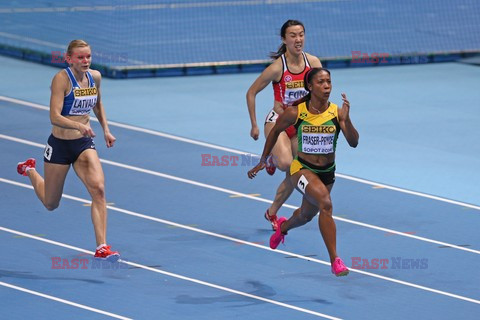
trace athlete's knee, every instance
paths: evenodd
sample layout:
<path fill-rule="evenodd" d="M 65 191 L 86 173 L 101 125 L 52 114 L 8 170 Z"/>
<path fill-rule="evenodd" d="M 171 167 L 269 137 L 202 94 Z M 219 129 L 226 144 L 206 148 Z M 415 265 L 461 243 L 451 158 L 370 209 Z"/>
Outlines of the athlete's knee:
<path fill-rule="evenodd" d="M 301 212 L 299 215 L 299 219 L 303 225 L 311 221 L 315 215 L 316 214 L 308 214 L 305 212 Z"/>
<path fill-rule="evenodd" d="M 332 204 L 330 197 L 326 198 L 325 198 L 320 201 L 319 202 L 319 208 L 320 214 L 331 216 L 332 216 L 333 207 Z"/>
<path fill-rule="evenodd" d="M 311 221 L 313 219 L 314 215 L 308 215 L 310 216 L 306 216 L 305 219 L 305 223 L 307 223 Z"/>
<path fill-rule="evenodd" d="M 57 201 L 55 202 L 45 202 L 43 203 L 45 207 L 48 211 L 52 211 L 58 208 L 59 207 L 59 203 L 61 202 Z"/>
<path fill-rule="evenodd" d="M 293 159 L 278 158 L 277 156 L 277 159 L 273 160 L 277 169 L 278 169 L 284 172 L 288 170 L 289 170 L 292 160 Z"/>
<path fill-rule="evenodd" d="M 92 197 L 96 199 L 101 199 L 105 198 L 105 188 L 104 183 L 100 182 L 95 182 L 89 186 L 89 190 L 91 194 Z"/>

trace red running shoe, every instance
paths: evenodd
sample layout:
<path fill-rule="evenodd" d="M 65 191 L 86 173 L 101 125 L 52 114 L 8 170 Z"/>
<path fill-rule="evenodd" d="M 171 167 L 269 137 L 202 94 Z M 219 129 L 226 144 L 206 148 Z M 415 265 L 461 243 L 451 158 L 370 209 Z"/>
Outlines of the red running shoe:
<path fill-rule="evenodd" d="M 345 276 L 348 275 L 349 271 L 349 270 L 345 265 L 341 259 L 342 258 L 336 257 L 334 261 L 331 266 L 332 273 L 336 275 L 337 277 L 341 276 Z"/>
<path fill-rule="evenodd" d="M 270 154 L 267 158 L 266 163 L 266 168 L 265 166 L 266 171 L 269 175 L 273 175 L 275 173 L 276 169 L 276 167 L 274 163 L 273 162 L 273 155 Z"/>
<path fill-rule="evenodd" d="M 27 176 L 27 170 L 30 169 L 35 169 L 36 164 L 36 160 L 34 158 L 30 158 L 23 162 L 19 162 L 17 165 L 17 171 L 20 175 Z"/>
<path fill-rule="evenodd" d="M 94 257 L 99 259 L 106 260 L 111 262 L 115 262 L 119 259 L 120 255 L 119 252 L 110 250 L 111 246 L 104 245 L 97 249 L 94 256 Z"/>
<path fill-rule="evenodd" d="M 286 234 L 283 234 L 281 231 L 281 225 L 288 220 L 284 217 L 282 217 L 278 219 L 278 224 L 276 232 L 271 236 L 270 241 L 270 248 L 272 249 L 276 249 L 280 243 L 280 242 L 284 243 L 284 238 Z"/>
<path fill-rule="evenodd" d="M 277 230 L 278 226 L 277 215 L 270 215 L 269 213 L 269 209 L 267 209 L 264 216 L 266 220 L 270 222 L 272 227 L 272 230 L 275 231 Z"/>

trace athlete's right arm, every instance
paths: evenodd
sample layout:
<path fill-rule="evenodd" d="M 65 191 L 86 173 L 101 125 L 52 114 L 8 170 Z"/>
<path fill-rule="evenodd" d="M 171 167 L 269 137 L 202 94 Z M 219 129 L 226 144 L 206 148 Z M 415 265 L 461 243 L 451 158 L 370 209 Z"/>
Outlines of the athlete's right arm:
<path fill-rule="evenodd" d="M 256 108 L 255 101 L 256 95 L 266 87 L 270 83 L 277 80 L 281 77 L 282 67 L 281 60 L 280 62 L 277 58 L 270 66 L 266 68 L 254 82 L 248 90 L 246 96 L 247 105 L 250 119 L 251 123 L 251 130 L 250 134 L 253 139 L 257 140 L 259 136 L 259 130 L 256 119 Z"/>
<path fill-rule="evenodd" d="M 54 76 L 51 86 L 50 111 L 50 120 L 52 125 L 63 128 L 68 129 L 75 129 L 80 131 L 82 135 L 87 136 L 94 137 L 95 135 L 92 129 L 87 125 L 77 122 L 71 120 L 61 115 L 65 95 L 69 89 L 69 82 L 68 77 L 64 71 L 62 70 Z"/>

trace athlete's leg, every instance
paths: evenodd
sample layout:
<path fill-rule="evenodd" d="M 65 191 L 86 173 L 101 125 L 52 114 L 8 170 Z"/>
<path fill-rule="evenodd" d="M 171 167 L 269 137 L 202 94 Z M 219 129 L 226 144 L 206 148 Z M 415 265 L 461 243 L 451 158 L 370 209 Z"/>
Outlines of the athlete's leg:
<path fill-rule="evenodd" d="M 281 206 L 282 206 L 289 197 L 294 190 L 294 186 L 291 184 L 290 177 L 288 170 L 286 170 L 286 177 L 279 186 L 276 193 L 274 200 L 272 204 L 268 210 L 268 215 L 272 216 L 276 215 Z M 298 143 L 296 138 L 292 137 L 290 140 L 291 149 L 292 153 L 292 162 L 297 153 L 297 147 Z M 291 160 L 289 165 L 290 167 Z"/>
<path fill-rule="evenodd" d="M 328 251 L 332 264 L 337 256 L 336 247 L 336 226 L 332 216 L 333 209 L 330 194 L 333 183 L 326 187 L 317 175 L 309 170 L 303 169 L 296 173 L 291 178 L 292 182 L 304 195 L 300 212 L 294 218 L 292 222 L 282 226 L 282 231 L 287 231 L 290 229 L 306 223 L 312 219 L 319 211 L 319 228 Z"/>
<path fill-rule="evenodd" d="M 45 162 L 44 165 L 44 171 L 45 179 L 35 169 L 31 169 L 26 172 L 30 180 L 36 194 L 39 199 L 48 210 L 55 210 L 59 205 L 63 191 L 64 182 L 70 166 L 62 164 L 57 164 Z"/>
<path fill-rule="evenodd" d="M 337 276 L 345 276 L 350 272 L 341 259 L 337 256 L 336 247 L 336 226 L 332 216 L 332 204 L 330 194 L 333 184 L 326 186 L 315 173 L 305 169 L 303 169 L 291 176 L 292 184 L 296 186 L 304 195 L 301 207 L 295 210 L 293 215 L 287 220 L 283 217 L 279 218 L 277 231 L 270 237 L 270 247 L 275 250 L 282 241 L 289 230 L 305 224 L 313 219 L 313 218 L 320 210 L 319 221 L 319 227 L 330 258 L 332 271 Z"/>
<path fill-rule="evenodd" d="M 272 151 L 273 160 L 276 166 L 282 171 L 286 171 L 286 178 L 282 181 L 277 190 L 273 203 L 266 212 L 267 217 L 272 222 L 272 226 L 275 231 L 276 227 L 276 220 L 275 216 L 279 209 L 293 192 L 293 186 L 291 186 L 288 176 L 289 176 L 288 171 L 291 163 L 293 159 L 290 140 L 285 132 L 281 132 Z M 265 135 L 268 136 L 275 123 L 273 122 L 267 122 L 265 125 Z"/>
<path fill-rule="evenodd" d="M 324 199 L 320 199 L 319 203 L 320 213 L 318 221 L 319 227 L 330 257 L 332 264 L 337 256 L 336 247 L 336 226 L 335 222 L 333 218 L 333 209 L 330 194 L 333 184 L 326 186 L 329 194 L 323 194 Z"/>
<path fill-rule="evenodd" d="M 74 168 L 77 175 L 85 185 L 92 198 L 91 213 L 91 217 L 94 227 L 97 246 L 102 244 L 106 244 L 107 214 L 104 181 L 104 173 L 99 159 L 96 150 L 92 149 L 88 149 L 83 151 L 73 165 Z"/>
<path fill-rule="evenodd" d="M 270 241 L 270 246 L 272 249 L 276 249 L 280 243 L 284 241 L 284 237 L 288 231 L 292 229 L 303 225 L 312 220 L 318 211 L 318 206 L 314 204 L 307 200 L 305 196 L 304 196 L 301 207 L 296 209 L 293 214 L 288 220 L 283 217 L 279 218 L 277 223 L 278 225 L 276 232 L 271 236 Z M 301 170 L 291 177 L 292 183 L 297 182 L 302 175 L 302 182 L 306 179 L 302 174 L 308 177 L 312 176 L 310 180 L 314 180 L 315 176 L 318 179 L 315 174 L 309 171 L 305 170 Z M 305 189 L 309 187 L 306 183 L 303 188 L 298 189 L 303 193 L 305 193 Z"/>
<path fill-rule="evenodd" d="M 318 207 L 312 204 L 307 200 L 303 198 L 301 207 L 296 209 L 291 217 L 286 221 L 282 225 L 282 233 L 286 233 L 290 230 L 301 226 L 311 221 L 318 212 Z"/>
<path fill-rule="evenodd" d="M 290 176 L 288 172 L 286 172 L 286 174 L 285 178 L 281 183 L 277 189 L 275 197 L 273 202 L 269 208 L 268 210 L 268 214 L 272 216 L 276 215 L 278 211 L 292 193 L 294 189 L 291 183 L 289 176 Z"/>
<path fill-rule="evenodd" d="M 294 158 L 296 158 L 298 151 L 298 140 L 296 136 L 294 136 L 290 139 L 292 154 L 293 159 Z"/>
<path fill-rule="evenodd" d="M 282 132 L 278 137 L 277 141 L 272 151 L 273 161 L 275 165 L 279 170 L 284 171 L 288 171 L 290 165 L 293 160 L 290 140 L 285 132 Z M 265 134 L 267 138 L 275 123 L 266 123 L 264 128 Z"/>

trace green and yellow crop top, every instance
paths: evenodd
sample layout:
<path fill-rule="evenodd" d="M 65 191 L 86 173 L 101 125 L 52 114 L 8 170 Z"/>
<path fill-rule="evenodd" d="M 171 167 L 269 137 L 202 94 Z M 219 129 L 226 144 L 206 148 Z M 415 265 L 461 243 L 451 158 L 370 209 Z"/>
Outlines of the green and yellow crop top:
<path fill-rule="evenodd" d="M 294 127 L 297 129 L 298 151 L 308 154 L 330 154 L 335 152 L 338 136 L 341 129 L 338 120 L 338 105 L 329 102 L 328 109 L 324 112 L 320 114 L 313 114 L 308 111 L 306 102 L 302 102 L 298 107 L 297 120 Z"/>

